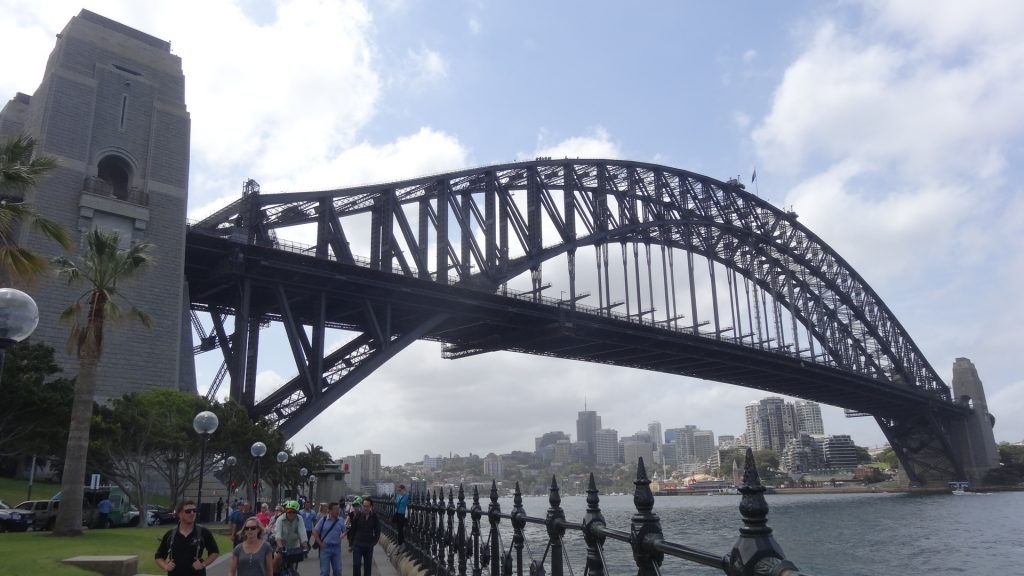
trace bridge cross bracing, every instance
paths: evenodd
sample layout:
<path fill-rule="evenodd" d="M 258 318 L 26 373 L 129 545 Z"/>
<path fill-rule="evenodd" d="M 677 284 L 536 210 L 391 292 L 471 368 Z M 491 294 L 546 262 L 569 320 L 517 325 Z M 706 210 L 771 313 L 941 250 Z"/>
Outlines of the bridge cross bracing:
<path fill-rule="evenodd" d="M 667 167 L 626 160 L 542 160 L 499 165 L 371 186 L 311 192 L 266 194 L 251 180 L 239 200 L 189 228 L 186 262 L 193 309 L 210 313 L 210 322 L 195 322 L 202 350 L 221 349 L 225 362 L 218 378 L 231 380 L 230 395 L 291 434 L 410 343 L 420 338 L 442 342 L 446 358 L 504 350 L 628 366 L 721 381 L 819 401 L 874 416 L 901 456 L 918 468 L 950 470 L 948 422 L 966 413 L 892 313 L 859 274 L 796 217 L 745 191 L 741 185 Z M 298 375 L 262 400 L 254 397 L 260 326 L 279 321 L 286 329 Z M 325 332 L 339 328 L 357 335 L 337 350 L 324 351 Z M 308 245 L 283 239 L 287 236 L 306 238 Z M 234 317 L 234 330 L 228 335 L 227 317 Z"/>

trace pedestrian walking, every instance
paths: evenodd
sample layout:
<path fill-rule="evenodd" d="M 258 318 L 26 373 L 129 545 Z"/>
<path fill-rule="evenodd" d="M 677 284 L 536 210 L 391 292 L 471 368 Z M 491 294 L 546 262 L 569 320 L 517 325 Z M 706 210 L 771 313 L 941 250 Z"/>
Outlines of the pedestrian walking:
<path fill-rule="evenodd" d="M 264 530 L 257 518 L 251 517 L 245 520 L 240 532 L 241 543 L 235 546 L 232 552 L 232 557 L 227 576 L 273 576 L 273 551 L 270 545 L 263 538 Z"/>
<path fill-rule="evenodd" d="M 346 532 L 346 527 L 344 519 L 340 517 L 340 506 L 336 501 L 329 504 L 327 516 L 319 519 L 313 529 L 314 546 L 318 547 L 320 551 L 320 576 L 341 576 L 342 572 L 341 555 L 341 548 L 342 538 Z"/>
<path fill-rule="evenodd" d="M 216 521 L 219 522 L 222 520 L 223 511 L 224 507 L 224 502 L 223 497 L 219 497 L 216 506 Z"/>
<path fill-rule="evenodd" d="M 352 535 L 353 559 L 353 576 L 371 576 L 373 550 L 379 539 L 380 533 L 379 520 L 373 509 L 373 503 L 371 497 L 364 497 L 361 502 L 362 508 L 361 513 L 354 515 L 353 523 L 349 530 Z"/>
<path fill-rule="evenodd" d="M 204 527 L 196 523 L 197 508 L 193 500 L 185 500 L 177 505 L 178 525 L 167 532 L 161 540 L 154 557 L 157 565 L 171 576 L 205 576 L 207 567 L 219 556 L 219 549 L 212 533 Z"/>
<path fill-rule="evenodd" d="M 307 540 L 312 541 L 312 529 L 317 519 L 316 514 L 312 509 L 312 503 L 307 500 L 302 505 L 302 510 L 300 510 L 298 514 L 303 521 L 304 526 L 307 533 Z"/>
<path fill-rule="evenodd" d="M 97 505 L 98 516 L 95 527 L 98 528 L 109 528 L 109 514 L 112 508 L 112 503 L 108 497 L 104 497 Z"/>
<path fill-rule="evenodd" d="M 400 547 L 404 545 L 404 532 L 406 521 L 406 512 L 409 500 L 404 484 L 399 484 L 398 489 L 398 493 L 395 497 L 395 511 L 393 515 L 393 523 L 395 524 L 397 533 L 397 545 Z"/>
<path fill-rule="evenodd" d="M 243 525 L 248 518 L 253 517 L 250 505 L 244 501 L 239 503 L 237 509 L 230 514 L 229 520 L 231 527 L 230 531 L 233 537 L 233 544 L 236 545 L 242 541 L 242 537 L 241 533 Z"/>

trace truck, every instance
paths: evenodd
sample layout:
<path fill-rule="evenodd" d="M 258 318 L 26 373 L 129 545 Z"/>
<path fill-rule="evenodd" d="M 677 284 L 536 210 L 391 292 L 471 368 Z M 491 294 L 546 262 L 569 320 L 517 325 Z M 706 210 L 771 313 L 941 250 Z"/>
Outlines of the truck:
<path fill-rule="evenodd" d="M 106 520 L 106 525 L 102 528 L 111 528 L 121 526 L 135 526 L 139 521 L 139 511 L 131 504 L 127 495 L 118 486 L 100 486 L 96 488 L 88 487 L 84 488 L 83 497 L 83 525 L 92 528 L 98 528 L 97 524 L 99 520 L 98 504 L 105 498 L 109 499 L 111 503 L 111 509 Z M 61 494 L 59 491 L 52 499 L 59 502 Z"/>
<path fill-rule="evenodd" d="M 22 502 L 15 507 L 21 510 L 30 511 L 34 513 L 34 523 L 32 529 L 36 531 L 43 530 L 52 530 L 53 528 L 59 507 L 59 500 L 31 500 Z"/>

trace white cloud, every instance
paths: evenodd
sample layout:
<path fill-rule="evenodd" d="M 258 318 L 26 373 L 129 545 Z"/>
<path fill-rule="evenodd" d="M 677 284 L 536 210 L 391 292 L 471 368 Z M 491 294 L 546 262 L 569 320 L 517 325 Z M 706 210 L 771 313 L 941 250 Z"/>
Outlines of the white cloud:
<path fill-rule="evenodd" d="M 611 139 L 610 134 L 603 128 L 597 127 L 592 135 L 572 137 L 563 140 L 554 144 L 547 145 L 543 142 L 547 136 L 546 131 L 542 131 L 539 138 L 538 147 L 530 157 L 545 156 L 554 158 L 615 159 L 621 156 L 619 145 Z"/>
<path fill-rule="evenodd" d="M 467 26 L 471 34 L 475 36 L 482 34 L 482 24 L 478 18 L 474 17 L 470 17 L 467 22 Z"/>
<path fill-rule="evenodd" d="M 1024 117 L 1016 113 L 1019 101 L 1024 101 L 1024 44 L 996 52 L 962 53 L 956 61 L 927 50 L 927 43 L 906 47 L 893 39 L 840 29 L 833 21 L 819 25 L 806 51 L 788 68 L 774 98 L 772 110 L 752 136 L 761 156 L 777 168 L 795 171 L 811 163 L 852 157 L 883 164 L 907 177 L 927 178 L 938 171 L 972 172 L 980 164 L 988 165 L 989 173 L 999 174 L 998 149 L 1024 126 Z"/>
<path fill-rule="evenodd" d="M 425 84 L 442 80 L 448 76 L 448 67 L 447 63 L 440 53 L 422 46 L 419 50 L 409 52 L 407 56 L 410 72 L 403 76 L 406 82 L 413 84 Z"/>
<path fill-rule="evenodd" d="M 748 50 L 744 52 L 742 56 L 742 60 L 745 64 L 749 64 L 753 62 L 757 58 L 758 54 L 757 50 L 752 49 L 748 49 Z"/>

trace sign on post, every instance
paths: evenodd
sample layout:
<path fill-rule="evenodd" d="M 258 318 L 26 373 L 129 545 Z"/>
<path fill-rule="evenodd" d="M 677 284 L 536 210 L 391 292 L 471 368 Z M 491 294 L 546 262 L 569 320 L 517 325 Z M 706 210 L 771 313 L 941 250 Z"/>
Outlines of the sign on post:
<path fill-rule="evenodd" d="M 98 489 L 100 485 L 100 474 L 92 474 L 90 480 L 90 486 L 89 484 L 90 489 Z"/>

